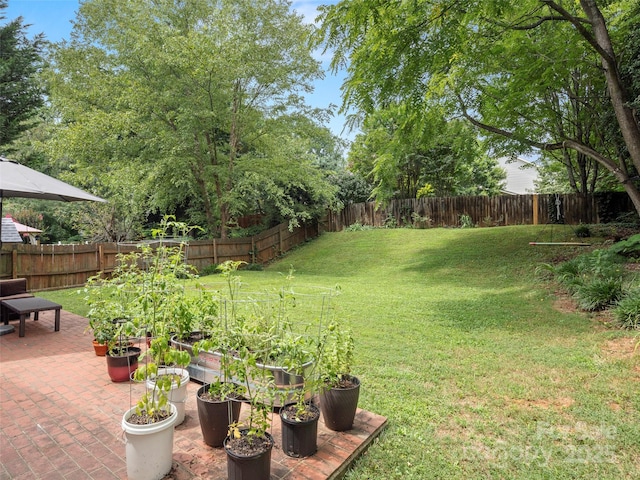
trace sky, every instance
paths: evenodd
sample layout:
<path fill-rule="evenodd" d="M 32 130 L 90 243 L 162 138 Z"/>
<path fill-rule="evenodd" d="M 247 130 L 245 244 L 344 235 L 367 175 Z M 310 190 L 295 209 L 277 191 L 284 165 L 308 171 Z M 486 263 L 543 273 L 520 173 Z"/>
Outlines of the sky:
<path fill-rule="evenodd" d="M 22 16 L 24 24 L 30 25 L 27 36 L 31 37 L 42 32 L 48 41 L 55 42 L 65 39 L 69 39 L 73 21 L 82 0 L 8 0 L 8 7 L 5 11 L 6 21 Z M 322 63 L 325 70 L 325 79 L 314 82 L 314 93 L 307 96 L 307 101 L 311 106 L 325 108 L 332 104 L 337 105 L 341 104 L 340 88 L 344 75 L 340 73 L 334 76 L 328 69 L 329 57 L 320 57 L 319 51 L 316 56 Z M 294 0 L 291 5 L 299 14 L 303 15 L 308 23 L 313 23 L 317 13 L 317 5 L 336 3 L 337 0 Z M 345 120 L 344 116 L 336 114 L 328 125 L 334 134 L 348 140 L 353 140 L 356 132 L 350 132 L 344 128 Z"/>

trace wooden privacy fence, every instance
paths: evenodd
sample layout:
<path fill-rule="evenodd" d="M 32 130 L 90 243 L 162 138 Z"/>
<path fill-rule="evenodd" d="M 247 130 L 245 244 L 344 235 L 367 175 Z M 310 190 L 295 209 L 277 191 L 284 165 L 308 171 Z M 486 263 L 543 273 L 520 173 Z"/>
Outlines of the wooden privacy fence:
<path fill-rule="evenodd" d="M 514 195 L 492 196 L 426 197 L 419 199 L 393 200 L 388 206 L 377 208 L 373 202 L 348 205 L 340 212 L 329 212 L 325 220 L 325 229 L 329 231 L 339 231 L 351 225 L 358 223 L 371 226 L 400 225 L 421 223 L 433 226 L 460 226 L 462 215 L 467 215 L 474 225 L 512 225 L 557 223 L 578 224 L 582 223 L 590 224 L 607 222 L 626 212 L 636 212 L 628 196 L 622 192 L 608 192 L 600 195 L 552 194 Z"/>
<path fill-rule="evenodd" d="M 38 291 L 80 286 L 85 284 L 88 278 L 102 271 L 108 274 L 114 270 L 118 253 L 126 253 L 137 250 L 136 244 L 99 243 L 76 245 L 47 245 L 5 244 L 0 251 L 0 278 L 26 278 L 29 291 Z M 264 264 L 319 234 L 317 223 L 289 231 L 286 223 L 282 224 L 252 237 L 233 239 L 191 240 L 185 248 L 185 260 L 199 270 L 214 264 L 220 264 L 227 260 L 237 260 L 253 263 Z"/>

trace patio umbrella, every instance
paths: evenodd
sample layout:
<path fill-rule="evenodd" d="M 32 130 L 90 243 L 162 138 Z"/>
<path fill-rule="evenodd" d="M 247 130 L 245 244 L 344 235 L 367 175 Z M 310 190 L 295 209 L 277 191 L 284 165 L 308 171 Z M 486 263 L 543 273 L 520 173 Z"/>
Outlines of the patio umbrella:
<path fill-rule="evenodd" d="M 77 201 L 89 201 L 106 202 L 106 200 L 88 193 L 78 188 L 61 181 L 13 161 L 0 156 L 0 219 L 2 215 L 2 203 L 4 197 L 19 197 L 68 202 Z M 2 244 L 1 239 L 1 225 L 0 228 L 0 248 Z"/>

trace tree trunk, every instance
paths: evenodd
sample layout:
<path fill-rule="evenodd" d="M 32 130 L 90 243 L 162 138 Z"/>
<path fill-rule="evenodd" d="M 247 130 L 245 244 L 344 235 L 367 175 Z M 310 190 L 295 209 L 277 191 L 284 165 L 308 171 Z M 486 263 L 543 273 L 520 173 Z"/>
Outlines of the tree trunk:
<path fill-rule="evenodd" d="M 628 182 L 624 184 L 625 190 L 631 199 L 637 211 L 640 216 L 640 191 L 632 182 Z"/>
<path fill-rule="evenodd" d="M 640 128 L 634 119 L 633 112 L 628 106 L 628 99 L 619 72 L 616 57 L 604 18 L 596 4 L 595 0 L 580 0 L 582 7 L 590 21 L 595 39 L 600 49 L 599 52 L 611 100 L 618 123 L 626 145 L 636 170 L 640 172 Z"/>
<path fill-rule="evenodd" d="M 233 187 L 233 178 L 235 162 L 239 153 L 240 139 L 240 126 L 238 117 L 241 107 L 241 81 L 237 79 L 234 85 L 231 116 L 231 123 L 229 137 L 229 154 L 227 172 L 227 177 L 224 188 L 224 194 L 229 195 Z M 228 238 L 229 228 L 228 224 L 230 220 L 230 206 L 228 201 L 221 201 L 220 209 L 221 229 L 221 238 L 225 239 Z"/>
<path fill-rule="evenodd" d="M 220 235 L 222 239 L 226 239 L 229 237 L 228 233 L 229 229 L 228 225 L 230 218 L 229 211 L 229 207 L 227 203 L 223 202 L 220 206 Z"/>

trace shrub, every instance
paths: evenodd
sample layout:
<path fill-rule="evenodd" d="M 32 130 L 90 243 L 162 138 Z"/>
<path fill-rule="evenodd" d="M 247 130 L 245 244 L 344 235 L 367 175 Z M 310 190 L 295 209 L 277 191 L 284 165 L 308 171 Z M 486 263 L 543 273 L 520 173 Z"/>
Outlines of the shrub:
<path fill-rule="evenodd" d="M 581 309 L 589 311 L 597 311 L 602 310 L 616 303 L 622 297 L 623 291 L 623 283 L 621 278 L 594 278 L 591 281 L 584 283 L 576 288 L 574 295 L 578 304 Z"/>
<path fill-rule="evenodd" d="M 358 222 L 355 223 L 350 225 L 344 229 L 344 231 L 351 232 L 367 230 L 369 230 L 373 229 L 373 227 L 368 225 L 364 225 Z"/>
<path fill-rule="evenodd" d="M 396 218 L 391 214 L 389 213 L 384 221 L 384 227 L 394 229 L 399 227 L 398 222 Z"/>
<path fill-rule="evenodd" d="M 579 238 L 587 238 L 591 236 L 590 229 L 587 225 L 580 224 L 575 230 L 575 235 Z"/>
<path fill-rule="evenodd" d="M 568 292 L 573 294 L 577 288 L 583 284 L 582 277 L 582 270 L 579 256 L 577 258 L 564 262 L 555 267 L 551 267 L 554 275 L 556 279 Z"/>
<path fill-rule="evenodd" d="M 623 265 L 625 261 L 623 257 L 612 251 L 607 249 L 601 249 L 578 257 L 579 261 L 579 267 L 583 274 L 591 275 L 602 278 L 620 277 L 623 273 Z"/>
<path fill-rule="evenodd" d="M 622 278 L 624 274 L 623 264 L 625 259 L 614 252 L 600 249 L 590 253 L 581 255 L 552 268 L 554 274 L 558 282 L 571 293 L 575 293 L 578 288 L 581 287 L 595 279 L 608 280 L 616 280 Z"/>
<path fill-rule="evenodd" d="M 433 223 L 431 217 L 427 216 L 422 216 L 416 212 L 412 212 L 411 217 L 412 221 L 412 225 L 417 228 L 430 228 Z"/>
<path fill-rule="evenodd" d="M 210 264 L 200 270 L 199 275 L 202 276 L 206 276 L 221 273 L 218 269 L 218 265 L 216 264 Z"/>
<path fill-rule="evenodd" d="M 612 310 L 613 315 L 619 326 L 626 329 L 640 329 L 640 288 L 636 288 L 629 291 L 623 298 L 618 301 L 616 305 Z"/>
<path fill-rule="evenodd" d="M 632 236 L 625 240 L 618 242 L 608 249 L 610 251 L 622 255 L 628 256 L 630 257 L 640 255 L 640 233 Z"/>
<path fill-rule="evenodd" d="M 474 228 L 475 226 L 471 217 L 472 216 L 470 216 L 466 214 L 462 214 L 461 216 L 460 214 L 460 228 Z"/>

